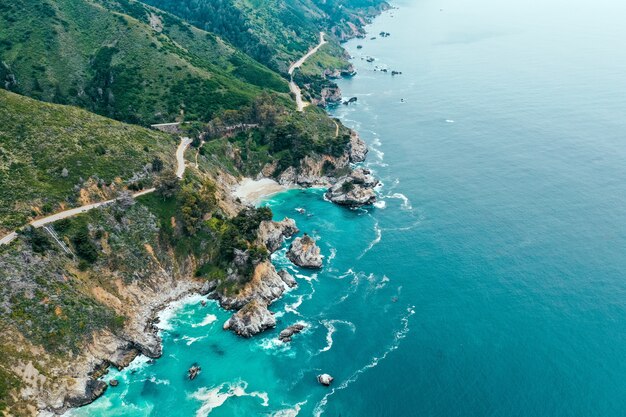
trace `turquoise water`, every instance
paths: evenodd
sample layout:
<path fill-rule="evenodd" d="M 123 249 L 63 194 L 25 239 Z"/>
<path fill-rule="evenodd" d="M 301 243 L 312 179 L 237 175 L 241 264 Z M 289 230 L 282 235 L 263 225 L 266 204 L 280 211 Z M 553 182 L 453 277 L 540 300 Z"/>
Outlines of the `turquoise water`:
<path fill-rule="evenodd" d="M 367 163 L 383 181 L 380 206 L 351 212 L 323 201 L 321 191 L 290 191 L 269 200 L 277 218 L 295 217 L 301 230 L 317 236 L 326 262 L 318 274 L 294 269 L 279 251 L 273 260 L 298 275 L 299 286 L 271 307 L 278 317 L 278 328 L 246 341 L 220 329 L 229 314 L 212 304 L 202 308 L 197 297 L 167 313 L 163 357 L 152 364 L 138 361 L 118 375 L 121 385 L 75 415 L 106 416 L 245 416 L 250 415 L 403 416 L 622 416 L 626 411 L 626 93 L 625 3 L 610 0 L 584 1 L 407 0 L 375 21 L 369 32 L 391 31 L 390 38 L 351 41 L 348 46 L 360 75 L 340 82 L 345 97 L 358 96 L 358 104 L 334 109 L 333 114 L 358 131 L 373 148 Z M 288 346 L 274 341 L 279 329 L 301 320 L 310 326 Z M 326 371 L 336 378 L 332 388 L 318 386 L 314 375 Z M 203 371 L 195 381 L 185 380 L 185 371 L 196 361 Z M 372 70 L 377 65 L 404 72 L 396 77 Z M 368 55 L 378 59 L 372 65 L 360 59 Z M 307 214 L 296 213 L 296 207 L 305 207 Z"/>

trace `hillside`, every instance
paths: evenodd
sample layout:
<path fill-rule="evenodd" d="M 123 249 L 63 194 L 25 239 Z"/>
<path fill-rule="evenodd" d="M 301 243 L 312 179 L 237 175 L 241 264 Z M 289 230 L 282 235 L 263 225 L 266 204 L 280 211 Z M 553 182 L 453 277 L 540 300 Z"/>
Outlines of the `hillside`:
<path fill-rule="evenodd" d="M 76 105 L 105 116 L 132 123 L 145 124 L 172 121 L 177 118 L 209 120 L 218 110 L 236 108 L 247 103 L 264 89 L 288 93 L 287 83 L 281 77 L 213 35 L 190 26 L 172 15 L 130 0 L 17 0 L 0 9 L 0 79 L 5 89 L 46 101 Z"/>
<path fill-rule="evenodd" d="M 65 208 L 105 199 L 128 187 L 142 188 L 151 184 L 154 171 L 175 166 L 174 156 L 177 140 L 166 134 L 114 121 L 74 107 L 44 103 L 8 92 L 0 89 L 0 233 L 26 224 L 32 217 L 58 211 Z"/>
<path fill-rule="evenodd" d="M 326 31 L 337 42 L 358 34 L 367 18 L 386 5 L 385 1 L 375 0 L 305 0 L 301 1 L 273 0 L 142 0 L 146 3 L 180 16 L 196 26 L 220 35 L 259 61 L 280 72 L 286 72 L 288 66 L 317 42 L 319 31 Z"/>

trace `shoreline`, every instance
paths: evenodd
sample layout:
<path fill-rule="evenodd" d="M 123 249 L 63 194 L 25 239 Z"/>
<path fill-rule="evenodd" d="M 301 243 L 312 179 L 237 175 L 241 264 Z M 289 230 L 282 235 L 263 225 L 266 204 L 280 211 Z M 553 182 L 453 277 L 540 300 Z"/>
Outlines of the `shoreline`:
<path fill-rule="evenodd" d="M 139 359 L 143 357 L 157 359 L 163 356 L 161 332 L 168 331 L 169 320 L 176 314 L 181 307 L 193 301 L 202 299 L 212 301 L 203 293 L 202 284 L 192 278 L 188 278 L 185 284 L 187 288 L 183 290 L 177 285 L 171 289 L 170 297 L 160 301 L 157 305 L 150 308 L 148 314 L 143 314 L 149 318 L 145 321 L 144 337 L 156 337 L 156 347 L 159 352 L 158 356 L 152 356 L 143 352 L 135 347 L 130 347 L 138 353 L 125 366 L 118 367 L 108 361 L 102 361 L 107 364 L 107 369 L 112 366 L 121 371 L 128 368 Z M 231 197 L 239 200 L 243 203 L 255 206 L 271 196 L 291 190 L 304 188 L 296 184 L 284 185 L 273 179 L 264 177 L 257 179 L 244 177 L 229 189 Z M 65 417 L 72 417 L 72 411 L 82 407 L 68 407 L 60 416 Z M 324 34 L 320 33 L 321 42 L 313 51 L 309 51 L 309 56 L 326 43 Z M 393 7 L 383 7 L 371 18 L 373 19 Z M 106 388 L 102 393 L 84 405 L 89 405 L 103 396 L 107 392 Z M 349 40 L 357 37 L 356 33 L 339 43 L 343 46 Z M 109 384 L 105 379 L 106 373 L 95 380 L 105 382 L 108 389 Z M 325 113 L 332 121 L 332 114 L 325 108 Z M 312 186 L 305 189 L 318 189 L 327 187 Z M 40 410 L 41 416 L 48 411 Z M 370 20 L 366 26 L 372 24 Z M 178 171 L 176 175 L 180 177 Z M 60 415 L 54 413 L 50 415 Z"/>
<path fill-rule="evenodd" d="M 293 185 L 287 186 L 279 184 L 278 182 L 270 178 L 262 178 L 257 180 L 247 177 L 245 177 L 231 189 L 233 197 L 238 198 L 244 203 L 254 205 L 258 204 L 265 199 L 273 195 L 286 191 L 299 188 L 299 187 Z"/>

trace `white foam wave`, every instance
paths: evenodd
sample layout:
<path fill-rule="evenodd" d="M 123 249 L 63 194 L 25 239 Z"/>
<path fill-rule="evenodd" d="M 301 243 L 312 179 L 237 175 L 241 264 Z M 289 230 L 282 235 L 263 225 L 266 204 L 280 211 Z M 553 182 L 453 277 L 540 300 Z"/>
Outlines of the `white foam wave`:
<path fill-rule="evenodd" d="M 149 377 L 149 381 L 158 385 L 170 385 L 170 381 L 166 379 L 158 379 L 154 376 L 153 375 L 150 379 Z"/>
<path fill-rule="evenodd" d="M 455 121 L 451 119 L 446 119 L 445 122 L 448 123 L 455 123 Z"/>
<path fill-rule="evenodd" d="M 376 221 L 374 227 L 375 235 L 376 235 L 374 239 L 370 242 L 367 248 L 361 253 L 357 259 L 360 259 L 368 252 L 377 244 L 381 241 L 382 237 L 382 231 L 380 227 L 379 228 L 379 223 L 380 222 Z"/>
<path fill-rule="evenodd" d="M 296 417 L 299 413 L 301 409 L 301 407 L 307 403 L 307 401 L 303 401 L 303 402 L 298 403 L 291 408 L 281 410 L 277 411 L 273 414 L 272 413 L 272 417 Z"/>
<path fill-rule="evenodd" d="M 193 337 L 186 335 L 185 335 L 181 338 L 186 341 L 186 345 L 189 346 L 196 342 L 204 339 L 207 337 L 206 335 L 197 337 Z"/>
<path fill-rule="evenodd" d="M 333 344 L 333 335 L 337 330 L 334 324 L 343 324 L 349 327 L 354 334 L 356 327 L 352 322 L 341 320 L 322 320 L 322 324 L 326 327 L 327 331 L 326 340 L 326 346 L 318 351 L 318 354 L 328 351 L 332 348 Z"/>
<path fill-rule="evenodd" d="M 217 317 L 213 314 L 207 314 L 203 320 L 199 323 L 196 323 L 192 324 L 192 327 L 203 327 L 208 325 L 216 321 L 217 319 Z"/>
<path fill-rule="evenodd" d="M 192 304 L 200 303 L 205 298 L 199 294 L 195 294 L 180 299 L 176 301 L 171 303 L 164 309 L 159 312 L 158 317 L 159 321 L 157 327 L 162 330 L 172 330 L 173 328 L 171 321 L 181 309 L 187 305 Z"/>
<path fill-rule="evenodd" d="M 329 397 L 333 395 L 336 391 L 345 389 L 352 383 L 356 381 L 362 373 L 366 372 L 367 370 L 375 367 L 391 353 L 399 347 L 401 340 L 405 338 L 409 332 L 409 318 L 415 313 L 414 306 L 407 308 L 407 312 L 401 319 L 401 327 L 394 335 L 391 345 L 379 356 L 374 356 L 370 362 L 353 373 L 349 378 L 344 381 L 336 388 L 334 388 L 324 396 L 316 406 L 313 412 L 314 417 L 320 417 L 323 413 Z"/>
<path fill-rule="evenodd" d="M 385 196 L 385 198 L 398 199 L 402 200 L 402 203 L 401 208 L 407 210 L 411 210 L 412 206 L 408 198 L 404 194 L 400 193 L 394 193 L 389 195 Z"/>
<path fill-rule="evenodd" d="M 221 406 L 225 403 L 228 398 L 245 396 L 256 397 L 262 400 L 262 405 L 267 407 L 269 404 L 269 399 L 267 393 L 254 391 L 249 393 L 246 391 L 248 384 L 243 381 L 238 381 L 234 383 L 223 383 L 217 387 L 209 388 L 204 387 L 199 389 L 190 395 L 190 397 L 203 403 L 195 413 L 196 417 L 207 417 L 212 410 Z"/>
<path fill-rule="evenodd" d="M 386 207 L 386 202 L 384 200 L 381 200 L 377 201 L 373 204 L 374 206 L 375 207 L 379 209 L 385 209 Z"/>
<path fill-rule="evenodd" d="M 303 301 L 304 295 L 299 295 L 294 303 L 285 305 L 284 310 L 286 312 L 294 313 L 295 314 L 300 315 L 300 314 L 297 310 L 300 305 L 301 305 Z"/>
<path fill-rule="evenodd" d="M 335 248 L 330 248 L 330 255 L 329 255 L 327 264 L 331 264 L 330 263 L 336 256 L 337 252 Z"/>

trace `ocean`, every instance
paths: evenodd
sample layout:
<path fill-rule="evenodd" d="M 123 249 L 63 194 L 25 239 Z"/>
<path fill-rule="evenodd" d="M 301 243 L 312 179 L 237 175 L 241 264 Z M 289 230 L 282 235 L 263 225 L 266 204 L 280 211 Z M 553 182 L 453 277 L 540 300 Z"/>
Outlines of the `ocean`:
<path fill-rule="evenodd" d="M 332 109 L 331 114 L 359 132 L 371 149 L 366 164 L 382 181 L 377 206 L 353 211 L 325 202 L 322 190 L 292 190 L 268 198 L 276 219 L 295 217 L 300 229 L 319 239 L 325 267 L 319 272 L 299 270 L 286 260 L 284 248 L 273 256 L 275 265 L 289 269 L 300 284 L 271 306 L 277 317 L 277 328 L 247 340 L 221 330 L 229 314 L 212 302 L 203 308 L 197 295 L 173 305 L 162 314 L 163 357 L 153 362 L 141 357 L 121 373 L 114 370 L 104 379 L 117 378 L 121 382 L 92 404 L 72 412 L 76 416 L 324 416 L 341 417 L 416 416 L 626 416 L 626 49 L 625 2 L 614 0 L 583 1 L 401 0 L 369 26 L 370 37 L 346 43 L 359 75 L 338 82 L 346 98 L 358 97 L 357 103 Z M 276 340 L 279 330 L 298 321 L 308 326 L 287 345 Z M 194 381 L 186 379 L 186 370 L 195 362 L 203 369 Z M 330 373 L 335 379 L 330 388 L 316 382 L 319 373 Z"/>

